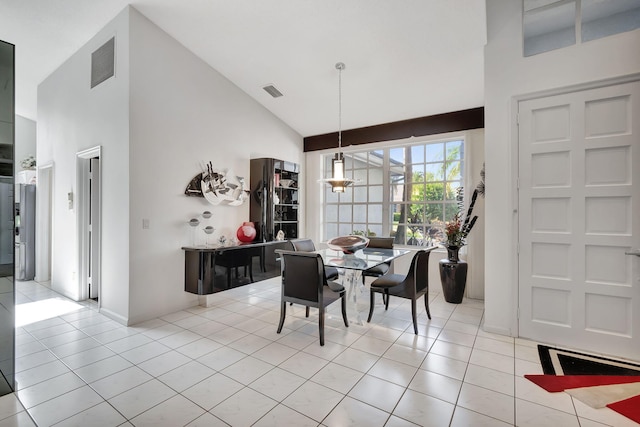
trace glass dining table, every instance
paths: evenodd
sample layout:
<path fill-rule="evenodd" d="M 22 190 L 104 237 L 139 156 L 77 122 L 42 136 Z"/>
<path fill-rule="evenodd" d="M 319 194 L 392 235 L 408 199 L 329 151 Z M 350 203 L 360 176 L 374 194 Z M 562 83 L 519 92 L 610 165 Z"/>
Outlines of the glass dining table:
<path fill-rule="evenodd" d="M 325 266 L 329 266 L 337 268 L 343 271 L 343 285 L 347 291 L 347 296 L 350 306 L 348 311 L 352 312 L 349 321 L 359 325 L 363 325 L 361 311 L 358 307 L 358 301 L 365 288 L 362 282 L 362 272 L 368 269 L 384 263 L 389 262 L 410 252 L 409 250 L 401 249 L 365 248 L 349 254 L 331 249 L 325 249 L 314 251 L 321 254 Z"/>

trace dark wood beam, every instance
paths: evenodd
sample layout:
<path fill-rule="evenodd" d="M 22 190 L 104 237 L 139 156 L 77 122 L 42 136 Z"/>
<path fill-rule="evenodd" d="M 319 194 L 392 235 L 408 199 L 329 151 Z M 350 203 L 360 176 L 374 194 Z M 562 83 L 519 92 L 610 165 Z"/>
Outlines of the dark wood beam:
<path fill-rule="evenodd" d="M 444 133 L 474 129 L 484 128 L 484 106 L 471 109 L 423 117 L 372 126 L 342 131 L 342 147 L 386 141 Z M 315 151 L 319 150 L 337 148 L 338 144 L 338 132 L 304 137 L 304 152 Z"/>

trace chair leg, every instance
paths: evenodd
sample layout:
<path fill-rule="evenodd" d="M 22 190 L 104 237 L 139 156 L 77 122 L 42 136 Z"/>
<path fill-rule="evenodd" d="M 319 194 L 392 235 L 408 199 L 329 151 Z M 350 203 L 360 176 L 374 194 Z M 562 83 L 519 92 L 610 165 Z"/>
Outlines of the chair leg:
<path fill-rule="evenodd" d="M 373 290 L 370 290 L 370 306 L 369 313 L 367 321 L 368 323 L 371 321 L 373 313 L 374 308 L 375 294 Z"/>
<path fill-rule="evenodd" d="M 412 299 L 411 306 L 412 312 L 412 316 L 414 332 L 417 336 L 418 335 L 417 322 L 416 303 L 416 300 L 414 299 Z"/>
<path fill-rule="evenodd" d="M 319 307 L 319 333 L 320 345 L 324 347 L 324 307 Z"/>
<path fill-rule="evenodd" d="M 428 294 L 425 294 L 424 297 L 424 301 L 426 312 L 429 320 L 430 318 L 431 320 L 431 316 L 428 301 Z"/>
<path fill-rule="evenodd" d="M 278 334 L 281 333 L 283 326 L 286 314 L 286 302 L 282 301 L 281 304 L 281 313 L 279 325 L 277 331 Z"/>
<path fill-rule="evenodd" d="M 347 328 L 349 325 L 346 312 L 346 299 L 345 294 L 347 293 L 343 293 L 341 297 L 341 309 L 344 323 Z"/>
<path fill-rule="evenodd" d="M 306 306 L 306 316 L 308 319 L 310 311 L 310 307 L 308 306 Z"/>
<path fill-rule="evenodd" d="M 383 300 L 385 304 L 385 311 L 388 310 L 389 301 L 390 297 L 389 292 L 387 288 L 384 289 Z M 386 295 L 386 300 L 385 298 Z"/>

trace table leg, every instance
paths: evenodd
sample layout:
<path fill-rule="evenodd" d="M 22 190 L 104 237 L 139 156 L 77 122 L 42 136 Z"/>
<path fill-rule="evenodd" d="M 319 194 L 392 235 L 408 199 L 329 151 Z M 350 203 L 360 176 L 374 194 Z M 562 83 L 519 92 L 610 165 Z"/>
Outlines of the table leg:
<path fill-rule="evenodd" d="M 364 288 L 361 281 L 362 272 L 359 270 L 349 269 L 345 269 L 343 279 L 343 285 L 347 292 L 347 296 L 350 310 L 355 317 L 349 319 L 350 322 L 359 325 L 363 325 L 364 323 L 358 307 L 358 300 L 362 301 L 363 299 L 362 295 Z"/>

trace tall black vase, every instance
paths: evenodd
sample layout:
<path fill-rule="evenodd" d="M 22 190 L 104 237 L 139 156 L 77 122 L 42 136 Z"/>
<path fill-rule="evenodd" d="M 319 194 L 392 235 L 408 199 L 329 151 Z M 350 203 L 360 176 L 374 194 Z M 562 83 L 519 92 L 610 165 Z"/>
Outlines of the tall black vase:
<path fill-rule="evenodd" d="M 444 297 L 446 302 L 460 304 L 462 301 L 466 285 L 466 280 L 468 265 L 466 261 L 459 259 L 459 253 L 460 247 L 452 247 L 446 247 L 448 258 L 439 260 L 439 268 Z"/>

